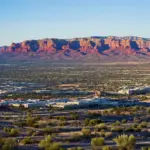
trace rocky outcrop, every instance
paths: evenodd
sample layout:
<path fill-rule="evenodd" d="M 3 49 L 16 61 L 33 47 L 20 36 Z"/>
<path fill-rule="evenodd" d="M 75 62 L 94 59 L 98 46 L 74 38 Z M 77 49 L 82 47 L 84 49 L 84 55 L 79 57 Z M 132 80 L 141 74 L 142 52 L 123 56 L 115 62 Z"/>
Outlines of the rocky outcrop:
<path fill-rule="evenodd" d="M 72 53 L 76 53 L 76 55 L 86 55 L 88 54 L 105 55 L 150 55 L 150 39 L 147 39 L 135 37 L 119 37 L 111 36 L 109 37 L 99 37 L 79 38 L 67 40 L 65 39 L 52 39 L 32 40 L 24 41 L 20 43 L 12 43 L 10 46 L 6 47 L 1 47 L 0 50 L 1 53 L 13 52 L 22 53 L 27 53 L 31 52 L 36 53 L 40 53 L 45 52 L 53 55 L 56 54 L 61 53 L 65 55 L 67 54 L 69 57 Z"/>

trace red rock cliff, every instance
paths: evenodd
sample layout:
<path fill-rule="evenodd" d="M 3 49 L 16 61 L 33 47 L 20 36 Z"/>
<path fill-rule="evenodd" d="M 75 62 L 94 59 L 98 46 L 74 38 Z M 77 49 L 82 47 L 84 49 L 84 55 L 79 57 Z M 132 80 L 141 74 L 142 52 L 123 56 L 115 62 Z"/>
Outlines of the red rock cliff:
<path fill-rule="evenodd" d="M 24 53 L 33 52 L 37 53 L 46 52 L 54 54 L 57 53 L 75 52 L 79 54 L 84 55 L 92 53 L 100 54 L 100 55 L 104 54 L 111 55 L 120 55 L 124 54 L 129 55 L 134 55 L 138 54 L 149 55 L 150 53 L 150 39 L 146 39 L 135 37 L 119 37 L 112 36 L 108 37 L 100 37 L 80 38 L 68 40 L 62 39 L 52 39 L 32 40 L 24 41 L 20 43 L 12 43 L 11 46 L 5 47 L 1 47 L 0 51 L 3 53 L 6 52 L 13 52 Z"/>

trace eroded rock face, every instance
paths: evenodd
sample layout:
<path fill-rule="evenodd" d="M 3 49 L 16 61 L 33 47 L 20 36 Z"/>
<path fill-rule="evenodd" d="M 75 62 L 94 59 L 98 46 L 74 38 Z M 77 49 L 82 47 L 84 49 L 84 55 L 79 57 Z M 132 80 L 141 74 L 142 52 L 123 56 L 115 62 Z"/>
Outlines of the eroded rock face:
<path fill-rule="evenodd" d="M 56 53 L 70 53 L 70 52 L 79 54 L 80 55 L 84 55 L 92 53 L 99 54 L 104 54 L 111 55 L 109 54 L 118 55 L 122 55 L 124 54 L 129 55 L 133 55 L 140 54 L 149 55 L 150 53 L 150 39 L 146 39 L 135 37 L 119 37 L 112 36 L 108 37 L 100 37 L 80 38 L 68 40 L 62 39 L 50 39 L 36 40 L 32 40 L 24 41 L 20 43 L 12 43 L 11 46 L 5 47 L 1 47 L 0 50 L 1 53 L 8 52 L 28 53 L 29 52 L 39 53 L 44 52 L 55 54 Z"/>

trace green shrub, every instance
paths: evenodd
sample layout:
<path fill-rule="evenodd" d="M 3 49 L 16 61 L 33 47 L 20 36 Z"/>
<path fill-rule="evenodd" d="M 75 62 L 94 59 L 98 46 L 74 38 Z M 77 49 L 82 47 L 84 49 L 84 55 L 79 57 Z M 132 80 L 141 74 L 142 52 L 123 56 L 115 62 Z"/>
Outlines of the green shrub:
<path fill-rule="evenodd" d="M 2 150 L 15 150 L 17 147 L 18 146 L 16 140 L 11 138 L 7 138 L 6 140 L 5 138 L 3 145 L 2 146 Z"/>
<path fill-rule="evenodd" d="M 102 122 L 100 119 L 91 119 L 89 122 L 89 126 L 93 126 Z"/>
<path fill-rule="evenodd" d="M 146 128 L 147 126 L 147 122 L 141 122 L 139 126 L 142 128 Z"/>
<path fill-rule="evenodd" d="M 148 148 L 146 147 L 142 147 L 141 150 L 148 150 Z"/>
<path fill-rule="evenodd" d="M 49 135 L 44 138 L 46 139 L 41 140 L 39 144 L 38 143 L 39 148 L 46 150 L 62 150 L 61 144 L 57 142 L 53 142 L 52 137 Z"/>
<path fill-rule="evenodd" d="M 139 127 L 133 129 L 135 130 L 133 131 L 137 132 L 141 132 L 141 128 Z"/>
<path fill-rule="evenodd" d="M 88 126 L 90 119 L 88 118 L 87 117 L 84 121 L 84 125 L 87 126 Z"/>
<path fill-rule="evenodd" d="M 98 146 L 103 146 L 104 144 L 104 138 L 100 137 L 98 138 L 94 138 L 91 140 L 91 144 L 93 147 Z"/>
<path fill-rule="evenodd" d="M 115 124 L 117 126 L 119 126 L 121 124 L 120 121 L 116 121 Z"/>
<path fill-rule="evenodd" d="M 95 127 L 99 129 L 107 129 L 107 125 L 106 127 L 105 123 L 101 123 L 95 126 Z"/>
<path fill-rule="evenodd" d="M 138 126 L 135 122 L 132 126 L 132 128 L 137 128 Z"/>
<path fill-rule="evenodd" d="M 30 114 L 27 116 L 26 123 L 27 125 L 32 127 L 35 123 L 36 119 L 35 121 L 35 117 L 34 119 Z"/>
<path fill-rule="evenodd" d="M 19 134 L 19 130 L 17 129 L 12 128 L 10 132 L 10 135 L 13 136 L 17 136 Z"/>
<path fill-rule="evenodd" d="M 81 147 L 74 147 L 73 148 L 69 148 L 66 150 L 85 150 Z"/>
<path fill-rule="evenodd" d="M 52 142 L 52 137 L 49 135 L 44 138 L 46 139 L 41 140 L 38 146 L 43 149 L 49 147 L 49 146 Z"/>
<path fill-rule="evenodd" d="M 55 132 L 55 130 L 54 129 L 50 127 L 46 127 L 45 129 L 44 127 L 44 133 L 46 134 L 50 134 Z"/>
<path fill-rule="evenodd" d="M 150 150 L 150 147 L 142 147 L 142 149 L 140 150 Z"/>
<path fill-rule="evenodd" d="M 21 139 L 21 143 L 24 145 L 28 144 L 32 144 L 33 143 L 33 139 L 32 141 L 31 137 L 25 137 L 22 141 Z"/>
<path fill-rule="evenodd" d="M 33 131 L 32 136 L 36 136 L 37 134 L 38 133 L 34 132 Z"/>
<path fill-rule="evenodd" d="M 34 131 L 32 130 L 28 130 L 28 134 L 29 136 L 33 135 Z"/>
<path fill-rule="evenodd" d="M 8 132 L 12 131 L 11 130 L 11 128 L 4 127 L 3 130 L 3 131 Z"/>
<path fill-rule="evenodd" d="M 136 141 L 135 137 L 133 135 L 127 136 L 129 135 L 121 135 L 119 136 L 114 139 L 113 139 L 115 143 L 116 141 L 117 147 L 118 145 L 119 150 L 134 150 L 134 148 Z"/>
<path fill-rule="evenodd" d="M 77 113 L 71 113 L 70 119 L 71 118 L 73 120 L 77 120 L 79 117 Z"/>
<path fill-rule="evenodd" d="M 102 150 L 112 150 L 112 148 L 108 146 L 104 146 L 103 148 L 102 146 Z"/>
<path fill-rule="evenodd" d="M 124 119 L 122 121 L 123 124 L 127 123 L 127 121 L 128 120 Z"/>
<path fill-rule="evenodd" d="M 52 143 L 48 146 L 49 147 L 44 150 L 61 150 L 61 144 L 57 142 L 54 142 Z"/>
<path fill-rule="evenodd" d="M 66 116 L 60 116 L 59 119 L 61 121 L 66 121 L 67 117 L 66 119 Z"/>
<path fill-rule="evenodd" d="M 150 115 L 150 107 L 147 111 Z"/>
<path fill-rule="evenodd" d="M 108 138 L 112 136 L 112 132 L 105 132 L 105 137 Z"/>
<path fill-rule="evenodd" d="M 121 127 L 112 127 L 111 130 L 113 132 L 123 132 L 124 129 Z"/>
<path fill-rule="evenodd" d="M 91 130 L 89 129 L 83 128 L 82 131 L 81 131 L 84 137 L 90 137 L 91 135 Z"/>

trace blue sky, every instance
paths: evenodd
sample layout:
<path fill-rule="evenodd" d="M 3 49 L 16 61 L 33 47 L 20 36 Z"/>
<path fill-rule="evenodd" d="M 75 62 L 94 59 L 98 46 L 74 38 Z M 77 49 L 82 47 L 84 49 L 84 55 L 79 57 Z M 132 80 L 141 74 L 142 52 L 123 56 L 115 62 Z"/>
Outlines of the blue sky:
<path fill-rule="evenodd" d="M 99 36 L 115 35 L 118 36 L 133 36 L 150 37 L 150 10 L 149 8 L 150 4 L 150 0 L 0 0 L 0 45 L 8 45 L 14 42 L 20 42 L 24 40 L 33 39 L 52 38 L 71 38 L 76 37 Z"/>

